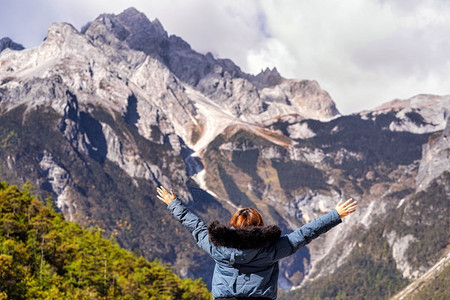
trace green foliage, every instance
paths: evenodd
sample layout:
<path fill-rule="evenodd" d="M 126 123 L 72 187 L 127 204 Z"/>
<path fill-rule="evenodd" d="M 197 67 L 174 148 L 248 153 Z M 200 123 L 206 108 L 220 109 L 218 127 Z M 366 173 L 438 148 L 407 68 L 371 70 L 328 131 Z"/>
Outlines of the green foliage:
<path fill-rule="evenodd" d="M 437 277 L 427 283 L 422 287 L 420 289 L 411 299 L 416 300 L 428 299 L 431 300 L 439 300 L 450 299 L 450 264 L 447 264 Z"/>
<path fill-rule="evenodd" d="M 427 189 L 418 193 L 412 197 L 406 209 L 408 218 L 411 219 L 410 224 L 407 228 L 407 232 L 413 234 L 416 240 L 410 244 L 406 252 L 408 259 L 413 267 L 418 268 L 423 267 L 431 267 L 443 254 L 447 245 L 450 243 L 450 204 L 450 195 L 448 191 L 450 184 L 450 172 L 444 172 L 440 177 L 433 181 Z"/>
<path fill-rule="evenodd" d="M 46 206 L 29 193 L 3 182 L 0 185 L 0 299 L 166 299 L 210 299 L 211 295 L 202 280 L 181 279 L 157 261 L 149 262 L 122 249 L 112 240 L 103 239 L 100 229 L 83 229 L 77 224 L 64 221 L 62 215 L 55 212 L 51 206 L 51 202 Z"/>
<path fill-rule="evenodd" d="M 405 253 L 409 263 L 413 268 L 418 269 L 423 267 L 428 268 L 435 264 L 443 254 L 450 240 L 450 233 L 448 228 L 450 228 L 450 212 L 448 188 L 450 185 L 450 172 L 444 172 L 443 174 L 431 182 L 426 190 L 421 191 L 415 194 L 405 201 L 403 205 L 386 219 L 385 223 L 386 229 L 390 232 L 395 232 L 398 237 L 409 235 L 414 237 Z"/>
<path fill-rule="evenodd" d="M 0 148 L 6 148 L 13 144 L 17 143 L 17 133 L 14 131 L 9 131 L 0 141 Z M 3 136 L 4 134 L 0 135 Z"/>
<path fill-rule="evenodd" d="M 432 181 L 427 189 L 418 193 L 407 199 L 403 205 L 387 218 L 371 227 L 370 231 L 360 230 L 360 234 L 354 233 L 355 243 L 356 245 L 348 257 L 347 262 L 338 268 L 333 274 L 316 280 L 306 287 L 298 290 L 281 295 L 280 299 L 284 300 L 295 299 L 385 299 L 392 296 L 406 286 L 407 282 L 397 270 L 396 263 L 391 256 L 392 250 L 384 237 L 386 233 L 394 232 L 399 238 L 411 234 L 414 238 L 405 253 L 409 263 L 415 270 L 423 267 L 428 268 L 434 265 L 444 253 L 450 239 L 450 234 L 448 230 L 450 226 L 448 189 L 450 185 L 450 172 L 445 172 L 440 176 Z M 435 281 L 421 291 L 415 299 L 445 299 L 449 298 L 439 295 L 448 295 L 448 291 L 443 290 L 441 286 L 448 286 L 448 278 L 441 274 Z M 398 198 L 411 191 L 403 190 L 388 196 Z M 316 267 L 320 269 L 320 264 Z"/>

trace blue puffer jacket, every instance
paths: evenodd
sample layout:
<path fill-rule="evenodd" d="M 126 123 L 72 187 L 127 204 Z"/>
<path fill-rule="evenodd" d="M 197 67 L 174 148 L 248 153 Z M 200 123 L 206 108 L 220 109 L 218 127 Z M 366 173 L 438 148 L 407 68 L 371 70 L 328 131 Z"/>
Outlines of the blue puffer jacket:
<path fill-rule="evenodd" d="M 168 209 L 176 219 L 192 233 L 198 245 L 205 251 L 212 256 L 216 263 L 212 283 L 212 292 L 214 299 L 220 297 L 264 297 L 276 299 L 277 295 L 277 283 L 279 271 L 278 260 L 293 254 L 300 248 L 315 238 L 342 222 L 336 209 L 314 221 L 303 226 L 291 233 L 282 237 L 278 236 L 271 244 L 267 244 L 255 249 L 246 249 L 246 247 L 232 247 L 218 246 L 211 241 L 207 225 L 198 217 L 187 209 L 178 198 L 168 204 Z M 265 234 L 264 229 L 257 229 L 256 234 Z M 270 230 L 269 239 L 273 238 L 273 230 Z"/>

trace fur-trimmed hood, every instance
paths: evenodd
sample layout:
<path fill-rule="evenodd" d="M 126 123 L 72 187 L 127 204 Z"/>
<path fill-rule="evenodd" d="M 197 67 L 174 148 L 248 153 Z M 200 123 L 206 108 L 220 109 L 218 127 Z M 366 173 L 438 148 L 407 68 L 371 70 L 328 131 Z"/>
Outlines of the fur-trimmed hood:
<path fill-rule="evenodd" d="M 281 237 L 281 230 L 278 226 L 274 225 L 263 227 L 255 227 L 237 228 L 237 229 L 221 224 L 217 221 L 213 221 L 208 226 L 208 231 L 210 240 L 215 246 L 233 248 L 240 250 L 264 248 L 276 242 Z"/>

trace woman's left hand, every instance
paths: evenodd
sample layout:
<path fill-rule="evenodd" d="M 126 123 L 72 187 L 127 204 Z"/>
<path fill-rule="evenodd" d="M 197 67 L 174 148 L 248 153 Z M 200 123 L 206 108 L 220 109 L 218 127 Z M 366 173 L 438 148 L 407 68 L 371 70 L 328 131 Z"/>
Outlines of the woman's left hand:
<path fill-rule="evenodd" d="M 170 190 L 170 195 L 169 193 L 163 186 L 159 186 L 161 187 L 157 188 L 158 196 L 157 194 L 158 199 L 159 199 L 168 205 L 171 202 L 176 199 L 173 189 Z"/>

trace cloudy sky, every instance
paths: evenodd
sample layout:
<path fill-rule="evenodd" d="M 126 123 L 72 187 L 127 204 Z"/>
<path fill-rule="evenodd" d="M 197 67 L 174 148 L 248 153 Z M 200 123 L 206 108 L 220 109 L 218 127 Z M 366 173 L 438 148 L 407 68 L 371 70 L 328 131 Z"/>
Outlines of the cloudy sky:
<path fill-rule="evenodd" d="M 246 72 L 256 74 L 263 69 L 276 67 L 283 77 L 290 78 L 317 80 L 323 89 L 328 91 L 342 113 L 347 114 L 373 108 L 383 103 L 397 98 L 405 99 L 420 93 L 450 95 L 450 1 L 443 0 L 260 0 L 99 0 L 2 0 L 0 14 L 0 37 L 7 36 L 29 48 L 39 45 L 51 23 L 63 21 L 73 24 L 78 29 L 102 13 L 118 13 L 131 6 L 145 13 L 150 20 L 158 18 L 169 33 L 181 37 L 200 53 L 212 52 L 218 58 L 230 58 Z"/>

